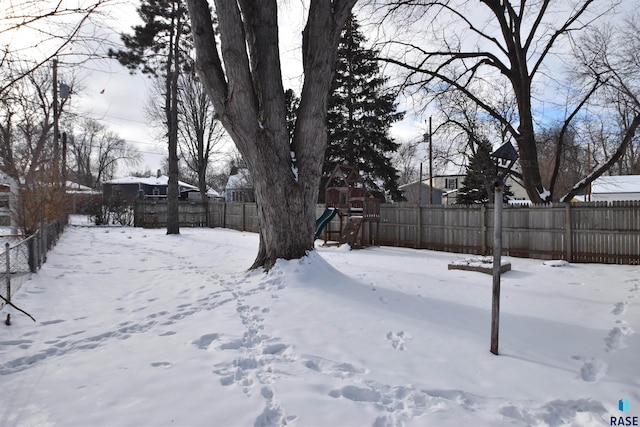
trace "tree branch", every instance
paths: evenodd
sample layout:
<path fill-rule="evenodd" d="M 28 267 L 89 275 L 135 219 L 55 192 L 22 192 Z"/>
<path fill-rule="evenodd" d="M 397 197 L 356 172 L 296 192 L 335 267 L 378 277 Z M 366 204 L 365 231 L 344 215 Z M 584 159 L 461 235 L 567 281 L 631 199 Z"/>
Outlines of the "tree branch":
<path fill-rule="evenodd" d="M 570 31 L 570 27 L 579 19 L 581 15 L 585 13 L 588 7 L 595 0 L 586 0 L 582 6 L 573 16 L 569 17 L 562 27 L 556 31 L 554 33 L 549 40 L 540 54 L 539 58 L 535 63 L 531 71 L 531 77 L 533 77 L 547 56 L 557 39 L 562 35 Z M 529 37 L 534 37 L 531 33 Z"/>
<path fill-rule="evenodd" d="M 7 299 L 4 296 L 0 295 L 0 299 L 1 299 L 7 304 L 19 311 L 23 313 L 29 317 L 35 322 L 36 322 L 36 319 L 30 314 L 24 310 L 18 307 Z"/>
<path fill-rule="evenodd" d="M 413 72 L 425 74 L 438 79 L 454 87 L 461 92 L 485 111 L 492 117 L 498 121 L 509 130 L 510 133 L 514 136 L 518 134 L 517 130 L 504 117 L 474 94 L 466 87 L 460 84 L 456 81 L 443 74 L 432 71 L 422 68 L 415 67 L 405 63 L 389 58 L 382 58 L 381 60 L 404 68 Z"/>
<path fill-rule="evenodd" d="M 214 32 L 211 14 L 207 0 L 186 0 L 188 7 L 191 20 L 191 25 L 196 53 L 196 67 L 201 79 L 205 84 L 214 105 L 217 114 L 221 116 L 225 114 L 225 103 L 229 95 L 229 87 L 222 67 L 222 63 L 217 51 L 217 44 Z"/>
<path fill-rule="evenodd" d="M 603 174 L 623 156 L 628 146 L 634 138 L 636 130 L 640 125 L 640 114 L 636 114 L 633 120 L 627 129 L 624 136 L 623 140 L 614 154 L 609 160 L 595 170 L 584 179 L 578 183 L 564 196 L 559 200 L 562 202 L 568 202 L 580 191 L 588 187 L 592 182 Z"/>
<path fill-rule="evenodd" d="M 559 171 L 561 163 L 562 152 L 564 147 L 564 138 L 572 121 L 577 115 L 582 108 L 596 91 L 603 83 L 598 75 L 592 87 L 570 114 L 565 120 L 559 134 L 556 149 L 554 167 L 549 187 L 549 190 L 553 196 L 555 186 L 559 175 Z"/>

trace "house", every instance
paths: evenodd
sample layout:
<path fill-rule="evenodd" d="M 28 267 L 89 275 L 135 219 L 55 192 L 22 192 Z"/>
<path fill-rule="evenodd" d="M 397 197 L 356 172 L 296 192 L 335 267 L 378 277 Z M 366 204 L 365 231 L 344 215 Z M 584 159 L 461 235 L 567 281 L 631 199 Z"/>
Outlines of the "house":
<path fill-rule="evenodd" d="M 75 214 L 89 214 L 93 206 L 97 204 L 100 205 L 102 200 L 102 193 L 91 188 L 72 181 L 66 181 L 66 190 L 69 212 Z"/>
<path fill-rule="evenodd" d="M 168 177 L 159 173 L 157 176 L 141 177 L 136 177 L 130 176 L 103 182 L 103 196 L 104 200 L 108 200 L 114 197 L 121 197 L 125 200 L 133 201 L 134 199 L 139 198 L 154 200 L 163 200 L 167 198 L 168 181 Z M 179 199 L 186 200 L 189 192 L 198 191 L 197 187 L 178 180 Z"/>
<path fill-rule="evenodd" d="M 591 201 L 615 201 L 640 200 L 640 175 L 623 175 L 621 176 L 602 176 L 598 178 L 592 183 L 591 190 Z"/>
<path fill-rule="evenodd" d="M 225 189 L 225 201 L 230 202 L 255 202 L 255 196 L 252 183 L 248 169 L 233 167 L 229 176 Z"/>
<path fill-rule="evenodd" d="M 444 191 L 439 188 L 431 188 L 431 197 L 430 196 L 430 188 L 428 184 L 428 180 L 421 182 L 415 181 L 411 183 L 399 186 L 399 189 L 402 191 L 403 195 L 408 203 L 424 206 L 429 204 L 432 197 L 433 200 L 433 204 L 438 205 L 442 204 Z"/>
<path fill-rule="evenodd" d="M 453 174 L 451 175 L 439 175 L 433 177 L 433 184 L 434 188 L 442 188 L 444 191 L 442 198 L 443 199 L 442 203 L 446 205 L 453 204 L 455 203 L 457 192 L 462 186 L 466 175 L 460 174 Z M 510 186 L 511 191 L 513 194 L 513 200 L 522 201 L 528 200 L 528 196 L 522 183 L 517 179 L 510 175 L 506 178 L 506 185 Z M 424 181 L 428 183 L 428 179 Z"/>
<path fill-rule="evenodd" d="M 7 174 L 6 174 L 0 170 L 0 225 L 5 226 L 11 226 L 11 234 L 18 234 L 18 229 L 16 219 L 12 212 L 16 212 L 16 207 L 18 196 L 18 182 Z"/>

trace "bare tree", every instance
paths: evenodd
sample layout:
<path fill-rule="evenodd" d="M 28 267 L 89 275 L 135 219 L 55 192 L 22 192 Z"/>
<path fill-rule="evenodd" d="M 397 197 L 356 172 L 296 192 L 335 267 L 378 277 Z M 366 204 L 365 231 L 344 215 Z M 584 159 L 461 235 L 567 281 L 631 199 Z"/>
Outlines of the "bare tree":
<path fill-rule="evenodd" d="M 576 50 L 577 57 L 582 62 L 582 78 L 602 80 L 603 88 L 598 98 L 601 103 L 591 106 L 597 114 L 610 117 L 609 121 L 617 124 L 617 128 L 609 130 L 608 127 L 601 127 L 601 142 L 604 150 L 608 150 L 606 141 L 616 140 L 609 157 L 605 159 L 567 193 L 565 199 L 571 199 L 576 193 L 592 183 L 597 178 L 620 162 L 630 150 L 634 149 L 635 132 L 640 125 L 640 57 L 636 54 L 640 48 L 640 22 L 637 15 L 626 20 L 618 26 L 605 26 L 598 28 L 593 28 L 579 40 Z"/>
<path fill-rule="evenodd" d="M 140 152 L 132 145 L 128 143 L 103 125 L 92 119 L 84 119 L 77 130 L 69 135 L 68 150 L 68 168 L 73 178 L 79 183 L 94 188 L 99 188 L 101 182 L 113 178 L 119 164 L 134 166 L 139 163 L 141 156 Z"/>
<path fill-rule="evenodd" d="M 540 171 L 535 135 L 536 113 L 535 97 L 545 97 L 544 89 L 550 86 L 557 73 L 552 70 L 558 62 L 555 55 L 565 48 L 573 33 L 582 31 L 596 19 L 611 10 L 615 2 L 610 2 L 601 7 L 593 0 L 581 0 L 568 5 L 564 2 L 545 0 L 534 2 L 503 0 L 481 0 L 477 2 L 428 1 L 392 1 L 386 16 L 401 16 L 406 24 L 422 17 L 422 34 L 431 31 L 428 45 L 422 45 L 415 39 L 406 41 L 392 40 L 390 50 L 400 50 L 403 57 L 389 55 L 386 60 L 407 70 L 404 85 L 415 93 L 428 92 L 431 98 L 455 90 L 472 101 L 499 123 L 516 142 L 519 151 L 522 176 L 529 198 L 534 202 L 551 201 L 551 190 L 544 187 Z M 585 82 L 567 107 L 564 115 L 562 128 L 568 128 L 589 99 L 604 82 L 597 78 Z M 515 101 L 517 116 L 506 117 L 484 93 L 496 86 L 509 87 Z"/>
<path fill-rule="evenodd" d="M 328 97 L 333 76 L 341 30 L 356 0 L 311 0 L 306 24 L 302 37 L 302 57 L 304 80 L 293 138 L 289 136 L 278 39 L 277 1 L 214 0 L 214 11 L 218 21 L 219 40 L 215 34 L 209 2 L 205 0 L 187 0 L 189 9 L 197 57 L 196 67 L 212 101 L 217 115 L 246 161 L 254 180 L 260 228 L 260 243 L 257 257 L 252 267 L 270 269 L 278 258 L 290 259 L 302 257 L 313 248 L 313 227 L 323 158 L 327 142 L 326 118 Z"/>
<path fill-rule="evenodd" d="M 418 159 L 418 147 L 421 141 L 409 141 L 401 143 L 397 151 L 393 154 L 392 161 L 394 167 L 399 173 L 398 183 L 401 185 L 407 184 L 419 180 L 419 165 L 420 159 Z"/>
<path fill-rule="evenodd" d="M 218 154 L 225 141 L 226 133 L 222 125 L 215 117 L 212 103 L 196 75 L 189 73 L 181 74 L 179 85 L 181 90 L 178 94 L 178 112 L 179 116 L 178 125 L 179 148 L 183 159 L 188 169 L 196 175 L 202 199 L 206 200 L 207 182 L 207 174 L 212 156 Z"/>
<path fill-rule="evenodd" d="M 38 228 L 38 219 L 57 219 L 62 215 L 64 207 L 64 187 L 59 185 L 60 175 L 52 136 L 53 126 L 52 72 L 42 68 L 25 74 L 25 78 L 18 81 L 5 91 L 5 95 L 0 98 L 0 158 L 2 170 L 17 182 L 23 182 L 19 196 L 20 211 L 16 213 L 19 225 L 25 233 L 30 234 Z M 62 100 L 59 106 L 58 115 L 63 111 L 67 100 Z"/>
<path fill-rule="evenodd" d="M 538 146 L 538 156 L 540 164 L 540 170 L 544 185 L 548 188 L 553 188 L 552 201 L 556 202 L 570 191 L 588 172 L 587 147 L 583 147 L 580 140 L 577 136 L 577 128 L 572 127 L 563 131 L 562 127 L 541 128 L 536 135 Z M 552 181 L 555 176 L 555 181 Z"/>
<path fill-rule="evenodd" d="M 0 96 L 4 96 L 8 89 L 35 71 L 50 63 L 53 59 L 68 55 L 74 57 L 74 61 L 84 61 L 94 56 L 95 45 L 103 41 L 102 35 L 96 34 L 102 11 L 116 0 L 97 0 L 82 2 L 14 0 L 2 3 L 3 13 L 0 19 L 0 36 L 4 42 L 0 46 L 0 69 L 10 68 L 15 72 L 5 76 L 0 84 Z"/>

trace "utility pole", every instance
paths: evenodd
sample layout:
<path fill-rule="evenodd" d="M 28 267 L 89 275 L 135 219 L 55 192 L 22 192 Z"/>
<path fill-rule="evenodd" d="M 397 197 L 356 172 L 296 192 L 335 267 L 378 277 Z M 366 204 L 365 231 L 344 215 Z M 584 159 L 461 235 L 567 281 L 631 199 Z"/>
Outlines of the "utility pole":
<path fill-rule="evenodd" d="M 57 182 L 59 178 L 60 165 L 59 138 L 59 129 L 58 118 L 59 114 L 58 103 L 58 73 L 57 71 L 58 63 L 57 59 L 53 59 L 53 135 L 53 142 L 54 154 L 53 165 L 52 165 L 54 172 L 53 180 Z"/>
<path fill-rule="evenodd" d="M 430 115 L 429 120 L 429 201 L 430 205 L 433 205 L 433 193 L 432 189 L 433 185 L 433 162 L 432 139 L 432 119 Z"/>

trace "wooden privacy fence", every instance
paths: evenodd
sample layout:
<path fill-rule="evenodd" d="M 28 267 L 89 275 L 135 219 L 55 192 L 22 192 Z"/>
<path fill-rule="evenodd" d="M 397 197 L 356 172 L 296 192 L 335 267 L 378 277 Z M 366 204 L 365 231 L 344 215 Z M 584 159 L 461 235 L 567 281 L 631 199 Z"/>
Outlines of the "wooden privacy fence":
<path fill-rule="evenodd" d="M 134 226 L 148 228 L 153 228 L 166 227 L 167 221 L 167 205 L 166 201 L 144 201 L 136 200 L 134 207 Z M 209 204 L 200 202 L 185 201 L 179 203 L 179 222 L 180 226 L 191 227 L 207 227 L 208 210 Z"/>
<path fill-rule="evenodd" d="M 503 206 L 503 255 L 548 259 L 564 259 L 570 262 L 583 262 L 629 264 L 640 264 L 640 202 L 605 202 L 524 206 Z M 379 234 L 375 240 L 381 245 L 409 247 L 483 255 L 492 254 L 494 213 L 493 206 L 447 206 L 439 205 L 419 207 L 403 204 L 387 204 L 381 206 Z M 237 203 L 209 202 L 208 208 L 205 203 L 181 202 L 180 207 L 180 220 L 182 226 L 199 226 L 222 227 L 255 232 L 259 230 L 255 203 Z M 136 202 L 135 226 L 162 227 L 166 225 L 166 202 Z M 317 216 L 321 216 L 324 206 L 318 205 Z M 335 218 L 332 227 L 337 228 L 339 223 Z"/>

